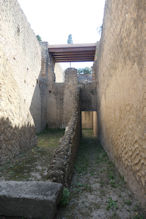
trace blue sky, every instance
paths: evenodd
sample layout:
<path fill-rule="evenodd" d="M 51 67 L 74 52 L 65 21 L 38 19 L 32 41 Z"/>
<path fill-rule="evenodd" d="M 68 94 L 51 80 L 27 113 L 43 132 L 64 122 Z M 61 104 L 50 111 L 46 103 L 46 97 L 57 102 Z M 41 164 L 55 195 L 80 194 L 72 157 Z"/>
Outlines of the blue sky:
<path fill-rule="evenodd" d="M 102 25 L 105 0 L 18 0 L 19 3 L 36 35 L 39 34 L 43 41 L 48 41 L 49 44 L 62 44 L 67 43 L 67 36 L 72 33 L 73 43 L 94 43 L 98 41 L 100 37 L 98 33 L 98 28 Z M 89 66 L 91 63 L 85 63 L 79 66 L 85 65 Z"/>

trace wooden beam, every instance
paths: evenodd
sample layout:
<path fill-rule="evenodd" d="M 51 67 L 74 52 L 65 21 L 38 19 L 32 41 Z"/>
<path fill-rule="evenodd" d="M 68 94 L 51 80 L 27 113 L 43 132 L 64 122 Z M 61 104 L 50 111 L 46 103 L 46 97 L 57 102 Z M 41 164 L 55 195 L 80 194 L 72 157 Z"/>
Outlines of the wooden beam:
<path fill-rule="evenodd" d="M 56 63 L 57 62 L 65 62 L 86 61 L 94 61 L 94 59 L 96 48 L 96 44 L 66 44 L 64 45 L 49 45 L 48 47 L 48 51 L 54 58 Z"/>

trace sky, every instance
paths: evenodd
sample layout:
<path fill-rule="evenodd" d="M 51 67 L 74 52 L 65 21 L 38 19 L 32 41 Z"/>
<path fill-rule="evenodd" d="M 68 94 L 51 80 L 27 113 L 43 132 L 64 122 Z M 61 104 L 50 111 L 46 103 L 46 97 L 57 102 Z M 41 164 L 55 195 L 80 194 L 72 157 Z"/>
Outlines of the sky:
<path fill-rule="evenodd" d="M 18 1 L 28 20 L 32 28 L 36 35 L 40 35 L 43 41 L 47 41 L 50 44 L 67 44 L 67 39 L 69 34 L 72 34 L 73 43 L 96 43 L 100 39 L 100 35 L 98 31 L 99 27 L 102 25 L 105 0 L 18 0 Z M 78 63 L 77 66 L 80 67 L 91 66 L 93 63 Z M 72 67 L 76 67 L 76 63 L 72 63 Z M 67 65 L 61 65 L 64 67 Z"/>

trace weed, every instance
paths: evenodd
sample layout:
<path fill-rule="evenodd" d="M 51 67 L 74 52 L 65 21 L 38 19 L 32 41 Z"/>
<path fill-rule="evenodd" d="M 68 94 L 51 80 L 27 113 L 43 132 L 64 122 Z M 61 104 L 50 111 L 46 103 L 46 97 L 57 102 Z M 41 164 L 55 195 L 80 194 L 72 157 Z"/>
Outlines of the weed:
<path fill-rule="evenodd" d="M 63 191 L 62 197 L 60 202 L 60 206 L 64 207 L 67 206 L 68 202 L 69 204 L 70 196 L 70 192 L 68 188 L 64 188 Z"/>
<path fill-rule="evenodd" d="M 101 178 L 100 183 L 100 187 L 104 187 L 105 185 L 104 179 L 103 181 Z"/>
<path fill-rule="evenodd" d="M 74 186 L 76 186 L 75 191 L 81 192 L 86 191 L 87 192 L 91 192 L 92 191 L 92 187 L 88 184 L 84 184 L 78 183 Z"/>
<path fill-rule="evenodd" d="M 104 196 L 105 196 L 106 192 L 105 194 L 105 190 L 101 189 L 100 192 L 101 195 Z"/>
<path fill-rule="evenodd" d="M 137 213 L 136 217 L 135 215 L 133 219 L 144 219 L 144 216 L 142 215 L 138 215 Z"/>
<path fill-rule="evenodd" d="M 107 205 L 106 210 L 114 209 L 112 210 L 118 209 L 117 201 L 114 201 L 110 196 L 107 202 Z"/>
<path fill-rule="evenodd" d="M 77 161 L 75 165 L 75 169 L 78 174 L 85 174 L 87 172 L 88 166 L 88 159 L 87 161 L 86 157 L 84 157 L 79 161 Z"/>
<path fill-rule="evenodd" d="M 118 183 L 117 185 L 114 179 L 112 179 L 109 181 L 110 185 L 114 188 L 117 188 L 118 187 Z"/>
<path fill-rule="evenodd" d="M 132 203 L 131 200 L 125 200 L 124 203 L 129 206 L 133 204 Z"/>
<path fill-rule="evenodd" d="M 110 218 L 111 219 L 120 219 L 119 215 L 115 212 L 114 212 Z"/>
<path fill-rule="evenodd" d="M 108 158 L 106 152 L 102 149 L 100 147 L 100 152 L 98 149 L 98 153 L 96 163 L 99 164 L 103 162 L 107 162 L 108 160 Z"/>
<path fill-rule="evenodd" d="M 95 174 L 94 170 L 93 172 L 92 170 L 90 173 L 91 176 L 94 176 Z"/>
<path fill-rule="evenodd" d="M 141 209 L 139 205 L 137 204 L 136 204 L 133 209 L 135 211 L 140 211 Z"/>

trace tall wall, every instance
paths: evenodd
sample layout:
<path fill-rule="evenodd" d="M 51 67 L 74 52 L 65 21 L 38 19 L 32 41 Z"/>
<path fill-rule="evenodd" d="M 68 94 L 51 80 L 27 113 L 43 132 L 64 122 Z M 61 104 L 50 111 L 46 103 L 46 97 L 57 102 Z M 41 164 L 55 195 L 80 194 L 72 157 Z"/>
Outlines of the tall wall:
<path fill-rule="evenodd" d="M 77 96 L 76 95 L 77 89 L 78 91 L 77 71 L 75 68 L 69 68 L 65 70 L 65 81 L 64 94 L 63 111 L 63 123 L 65 127 L 68 123 L 71 117 L 73 112 L 74 112 L 74 108 L 76 103 Z"/>
<path fill-rule="evenodd" d="M 62 83 L 55 83 L 52 88 L 52 89 L 49 90 L 47 96 L 47 105 L 48 103 L 47 112 L 47 123 L 49 128 L 62 128 L 63 126 L 63 109 L 64 91 L 64 84 Z"/>
<path fill-rule="evenodd" d="M 98 113 L 100 136 L 103 145 L 111 158 L 112 158 L 133 191 L 142 203 L 146 206 L 146 171 L 146 140 L 144 134 L 146 130 L 144 128 L 145 118 L 146 94 L 144 88 L 144 61 L 146 57 L 144 51 L 145 46 L 144 43 L 144 23 L 143 23 L 146 13 L 145 0 L 118 0 L 107 0 L 105 8 L 105 13 L 101 40 L 98 52 L 97 76 Z"/>
<path fill-rule="evenodd" d="M 19 6 L 16 0 L 0 0 L 0 162 L 2 162 L 12 158 L 22 150 L 29 148 L 34 145 L 35 145 L 36 141 L 34 123 L 32 116 L 33 112 L 38 115 L 38 121 L 40 117 L 40 92 L 38 82 L 38 78 L 40 73 L 41 67 L 41 49 L 39 44 L 36 38 L 27 21 L 25 16 Z"/>
<path fill-rule="evenodd" d="M 76 101 L 76 91 L 78 90 L 77 85 L 78 85 L 77 76 L 77 70 L 73 68 L 67 68 L 65 72 L 65 83 L 53 83 L 49 85 L 47 97 L 47 105 L 48 103 L 47 110 L 47 119 L 48 127 L 51 128 L 59 128 L 66 127 L 72 115 Z"/>

